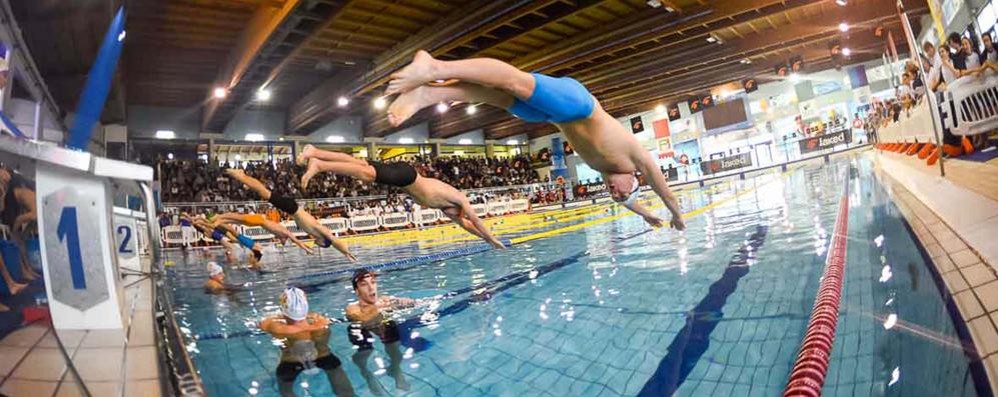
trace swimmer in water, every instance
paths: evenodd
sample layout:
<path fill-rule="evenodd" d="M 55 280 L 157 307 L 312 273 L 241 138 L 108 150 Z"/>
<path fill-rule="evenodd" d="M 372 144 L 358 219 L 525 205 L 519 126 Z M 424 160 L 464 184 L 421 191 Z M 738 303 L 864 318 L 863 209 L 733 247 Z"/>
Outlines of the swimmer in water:
<path fill-rule="evenodd" d="M 266 200 L 279 210 L 292 216 L 299 228 L 313 237 L 317 245 L 323 248 L 334 247 L 351 261 L 356 262 L 356 258 L 349 250 L 346 244 L 336 239 L 331 231 L 317 220 L 307 211 L 299 206 L 294 199 L 274 194 L 260 181 L 248 175 L 241 169 L 227 169 L 226 174 L 242 183 L 258 194 L 262 199 Z"/>
<path fill-rule="evenodd" d="M 278 300 L 282 315 L 264 318 L 259 325 L 260 329 L 281 342 L 281 356 L 276 371 L 281 396 L 294 396 L 295 381 L 300 373 L 305 372 L 309 374 L 324 371 L 336 396 L 354 396 L 353 388 L 339 360 L 329 349 L 330 320 L 318 313 L 310 312 L 305 292 L 297 288 L 285 289 Z"/>
<path fill-rule="evenodd" d="M 377 274 L 365 269 L 355 271 L 351 281 L 359 302 L 350 303 L 346 309 L 346 317 L 351 323 L 349 327 L 349 338 L 358 349 L 351 359 L 358 366 L 372 393 L 377 396 L 383 395 L 382 388 L 367 366 L 368 359 L 373 352 L 373 335 L 377 335 L 382 341 L 390 360 L 388 372 L 395 380 L 396 388 L 402 390 L 409 390 L 409 386 L 401 370 L 402 351 L 400 345 L 400 335 L 397 324 L 382 312 L 415 305 L 415 300 L 406 298 L 378 297 Z"/>
<path fill-rule="evenodd" d="M 320 150 L 311 145 L 306 145 L 298 159 L 298 163 L 303 165 L 307 163 L 307 169 L 302 178 L 301 183 L 303 190 L 312 177 L 320 172 L 330 172 L 358 179 L 368 183 L 373 182 L 400 188 L 407 193 L 422 207 L 439 209 L 456 224 L 472 234 L 501 249 L 505 246 L 492 235 L 488 227 L 478 218 L 465 195 L 451 186 L 437 179 L 422 176 L 410 165 L 403 163 L 390 163 L 370 162 L 342 153 Z"/>
<path fill-rule="evenodd" d="M 205 292 L 211 294 L 219 294 L 239 291 L 244 290 L 244 286 L 229 284 L 225 283 L 225 276 L 223 268 L 215 262 L 212 261 L 207 263 L 207 268 L 209 275 L 209 279 L 204 284 Z"/>
<path fill-rule="evenodd" d="M 641 173 L 672 214 L 671 226 L 680 231 L 685 228 L 678 202 L 669 188 L 666 180 L 651 155 L 623 125 L 606 112 L 584 86 L 574 79 L 565 77 L 557 78 L 535 73 L 527 73 L 499 60 L 484 58 L 450 61 L 437 60 L 425 51 L 418 51 L 410 64 L 392 75 L 386 95 L 400 94 L 390 106 L 388 118 L 392 125 L 397 126 L 425 107 L 451 101 L 474 103 L 486 103 L 506 110 L 527 122 L 551 122 L 564 133 L 569 143 L 587 164 L 601 173 L 613 199 L 644 218 L 647 223 L 655 227 L 662 227 L 664 221 L 637 202 L 640 195 L 637 173 Z"/>
<path fill-rule="evenodd" d="M 283 224 L 267 219 L 264 215 L 253 213 L 249 214 L 233 213 L 225 213 L 215 216 L 212 225 L 214 227 L 222 224 L 231 223 L 241 224 L 247 226 L 259 226 L 270 232 L 277 239 L 283 244 L 288 240 L 298 246 L 309 254 L 313 253 L 312 249 L 296 238 Z"/>

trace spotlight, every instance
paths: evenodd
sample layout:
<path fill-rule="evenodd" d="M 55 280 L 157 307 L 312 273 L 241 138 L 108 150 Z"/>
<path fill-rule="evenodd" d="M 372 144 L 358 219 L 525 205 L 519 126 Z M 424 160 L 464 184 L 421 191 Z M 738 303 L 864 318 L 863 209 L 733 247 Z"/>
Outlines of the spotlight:
<path fill-rule="evenodd" d="M 169 160 L 173 160 L 174 158 L 174 154 L 172 153 L 168 153 L 167 157 Z"/>
<path fill-rule="evenodd" d="M 507 140 L 506 143 L 508 145 L 519 145 L 519 141 L 515 139 L 509 139 L 511 140 Z"/>
<path fill-rule="evenodd" d="M 846 6 L 848 2 L 846 1 L 848 0 L 836 0 L 836 4 L 840 6 Z"/>
<path fill-rule="evenodd" d="M 225 98 L 227 94 L 227 90 L 224 88 L 220 87 L 216 87 L 213 91 L 213 97 L 217 99 L 221 99 Z"/>
<path fill-rule="evenodd" d="M 750 64 L 752 63 L 751 59 L 747 58 L 745 58 L 739 61 L 741 62 L 739 63 L 744 64 Z"/>
<path fill-rule="evenodd" d="M 263 141 L 265 138 L 263 134 L 257 133 L 247 133 L 244 138 L 246 141 L 255 142 Z"/>
<path fill-rule="evenodd" d="M 349 103 L 349 99 L 345 97 L 341 96 L 337 99 L 337 105 L 340 107 L 346 107 Z"/>
<path fill-rule="evenodd" d="M 847 23 L 843 22 L 838 25 L 838 29 L 842 32 L 846 32 L 848 31 L 850 27 Z"/>
<path fill-rule="evenodd" d="M 160 130 L 156 131 L 155 136 L 158 139 L 172 139 L 176 138 L 176 135 L 174 131 L 170 130 Z"/>
<path fill-rule="evenodd" d="M 374 107 L 378 109 L 383 109 L 387 106 L 387 102 L 383 97 L 379 97 L 374 100 Z"/>
<path fill-rule="evenodd" d="M 714 43 L 718 41 L 716 37 L 712 35 L 709 35 L 706 40 L 706 41 L 710 43 Z"/>
<path fill-rule="evenodd" d="M 466 107 L 466 112 L 468 115 L 472 115 L 476 114 L 477 110 L 477 105 L 468 105 L 470 106 Z"/>
<path fill-rule="evenodd" d="M 270 100 L 271 99 L 272 93 L 269 89 L 259 89 L 256 94 L 256 98 L 258 101 L 265 102 Z"/>
<path fill-rule="evenodd" d="M 405 137 L 398 139 L 399 144 L 411 144 L 415 143 L 413 138 Z"/>
<path fill-rule="evenodd" d="M 467 138 L 463 139 L 460 139 L 458 143 L 461 145 L 470 145 L 473 143 L 472 139 L 468 139 Z"/>
<path fill-rule="evenodd" d="M 851 55 L 851 49 L 849 48 L 843 48 L 841 53 L 842 53 L 843 56 L 848 57 Z"/>
<path fill-rule="evenodd" d="M 326 142 L 331 143 L 341 143 L 345 142 L 345 138 L 342 136 L 335 135 L 331 135 L 326 138 Z"/>
<path fill-rule="evenodd" d="M 436 111 L 439 113 L 445 113 L 449 108 L 449 106 L 445 103 L 441 103 L 443 102 L 436 104 Z"/>

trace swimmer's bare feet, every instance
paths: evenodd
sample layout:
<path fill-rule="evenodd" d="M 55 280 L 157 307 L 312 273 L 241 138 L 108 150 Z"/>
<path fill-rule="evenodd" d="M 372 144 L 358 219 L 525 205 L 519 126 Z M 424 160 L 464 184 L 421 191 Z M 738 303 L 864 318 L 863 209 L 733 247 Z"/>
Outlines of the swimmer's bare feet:
<path fill-rule="evenodd" d="M 436 61 L 429 53 L 423 50 L 419 50 L 414 56 L 412 62 L 400 70 L 392 74 L 386 94 L 387 95 L 399 94 L 408 92 L 418 87 L 435 80 L 434 76 Z"/>
<path fill-rule="evenodd" d="M 27 287 L 27 284 L 22 284 L 14 282 L 10 285 L 9 286 L 9 290 L 11 295 L 16 295 L 25 288 Z"/>
<path fill-rule="evenodd" d="M 418 111 L 431 105 L 437 102 L 430 94 L 431 88 L 420 86 L 412 90 L 404 93 L 397 97 L 392 103 L 388 111 L 388 117 L 390 124 L 397 127 L 413 116 Z"/>
<path fill-rule="evenodd" d="M 309 161 L 312 157 L 317 149 L 311 144 L 307 144 L 302 150 L 302 151 L 296 159 L 296 163 L 303 166 L 308 164 Z"/>
<path fill-rule="evenodd" d="M 395 379 L 396 389 L 402 390 L 405 391 L 409 391 L 411 387 L 410 385 L 405 379 L 403 374 L 399 373 L 394 377 Z"/>
<path fill-rule="evenodd" d="M 306 189 L 310 180 L 319 172 L 319 164 L 317 159 L 312 158 L 308 160 L 308 165 L 306 170 L 303 174 L 301 180 L 301 188 Z"/>

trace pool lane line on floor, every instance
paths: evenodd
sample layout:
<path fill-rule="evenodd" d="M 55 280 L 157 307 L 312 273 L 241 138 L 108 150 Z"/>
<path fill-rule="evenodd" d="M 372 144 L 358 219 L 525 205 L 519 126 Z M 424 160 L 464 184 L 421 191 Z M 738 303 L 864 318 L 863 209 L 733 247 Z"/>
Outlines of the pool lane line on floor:
<path fill-rule="evenodd" d="M 710 345 L 710 335 L 724 316 L 722 310 L 728 299 L 736 290 L 740 279 L 747 275 L 752 267 L 749 261 L 756 258 L 755 253 L 765 242 L 769 226 L 757 225 L 755 230 L 732 257 L 719 279 L 710 285 L 707 295 L 688 313 L 684 327 L 679 331 L 668 347 L 668 353 L 660 362 L 655 371 L 637 395 L 643 397 L 672 396 L 687 378 Z"/>

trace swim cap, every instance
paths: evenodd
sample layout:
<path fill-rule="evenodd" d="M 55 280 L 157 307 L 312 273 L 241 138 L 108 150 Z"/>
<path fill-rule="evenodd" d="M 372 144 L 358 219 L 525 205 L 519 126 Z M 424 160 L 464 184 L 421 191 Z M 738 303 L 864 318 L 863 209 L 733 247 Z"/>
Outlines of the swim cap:
<path fill-rule="evenodd" d="M 298 321 L 304 320 L 307 316 L 309 309 L 308 302 L 304 291 L 294 287 L 290 287 L 283 291 L 279 299 L 279 305 L 283 315 L 293 320 Z"/>
<path fill-rule="evenodd" d="M 615 200 L 615 201 L 624 205 L 629 206 L 634 204 L 640 195 L 640 183 L 636 177 L 634 179 L 634 185 L 633 189 L 626 199 L 620 200 Z"/>
<path fill-rule="evenodd" d="M 207 263 L 207 270 L 209 274 L 210 277 L 214 277 L 219 274 L 223 273 L 223 268 L 213 261 Z"/>
<path fill-rule="evenodd" d="M 377 274 L 365 268 L 362 268 L 355 271 L 352 277 L 352 286 L 356 290 L 358 282 L 367 277 L 371 277 L 376 278 Z"/>

